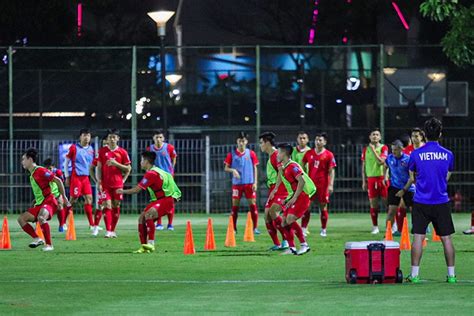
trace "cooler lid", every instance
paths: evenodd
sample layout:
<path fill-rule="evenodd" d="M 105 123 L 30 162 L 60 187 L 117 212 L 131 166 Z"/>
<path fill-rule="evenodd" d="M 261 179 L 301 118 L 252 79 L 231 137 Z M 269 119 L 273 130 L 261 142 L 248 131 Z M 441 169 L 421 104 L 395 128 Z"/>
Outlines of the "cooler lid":
<path fill-rule="evenodd" d="M 394 241 L 362 241 L 358 242 L 346 242 L 345 247 L 345 249 L 367 249 L 368 244 L 376 243 L 380 243 L 384 244 L 386 249 L 398 249 L 399 247 L 399 243 Z"/>

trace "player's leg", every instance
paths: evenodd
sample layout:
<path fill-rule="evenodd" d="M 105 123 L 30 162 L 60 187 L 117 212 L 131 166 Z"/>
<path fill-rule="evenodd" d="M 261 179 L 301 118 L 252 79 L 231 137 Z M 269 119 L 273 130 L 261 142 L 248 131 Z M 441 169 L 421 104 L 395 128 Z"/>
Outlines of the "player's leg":
<path fill-rule="evenodd" d="M 300 242 L 302 248 L 307 246 L 306 241 L 301 228 L 297 221 L 298 217 L 294 214 L 289 213 L 286 217 L 284 227 L 286 230 L 289 246 L 289 251 L 288 251 L 283 254 L 297 254 L 296 247 L 294 241 L 294 235 L 296 235 Z"/>
<path fill-rule="evenodd" d="M 247 199 L 249 204 L 249 212 L 250 210 L 253 225 L 254 233 L 255 234 L 259 235 L 260 233 L 260 232 L 257 227 L 258 225 L 258 210 L 256 202 L 256 198 L 249 198 L 251 199 Z"/>
<path fill-rule="evenodd" d="M 283 250 L 288 248 L 289 247 L 286 235 L 286 230 L 283 226 L 283 222 L 284 222 L 283 218 L 279 215 L 283 212 L 283 204 L 285 199 L 283 198 L 275 198 L 275 199 L 271 206 L 270 205 L 269 214 L 273 222 L 274 227 L 279 231 L 281 235 L 283 240 L 281 245 L 281 249 Z"/>
<path fill-rule="evenodd" d="M 400 199 L 400 202 L 397 209 L 395 216 L 395 220 L 392 226 L 393 230 L 394 233 L 399 232 L 401 232 L 402 227 L 399 227 L 399 223 L 401 222 L 403 226 L 403 219 L 406 214 L 406 209 L 407 207 L 404 201 L 404 199 Z M 389 197 L 388 203 L 390 204 L 390 199 Z M 389 194 L 390 196 L 390 191 Z"/>
<path fill-rule="evenodd" d="M 112 219 L 112 223 L 111 227 L 113 234 L 112 238 L 116 238 L 117 236 L 115 232 L 120 216 L 120 212 L 121 200 L 115 199 L 118 197 L 114 197 L 114 198 L 112 201 L 112 215 L 113 213 Z"/>
<path fill-rule="evenodd" d="M 108 189 L 104 189 L 104 205 L 105 203 L 104 210 L 104 220 L 106 228 L 106 231 L 105 238 L 111 238 L 113 234 L 112 229 L 112 217 L 113 219 L 112 210 L 112 200 Z"/>
<path fill-rule="evenodd" d="M 29 247 L 34 248 L 44 244 L 44 241 L 38 237 L 36 233 L 34 228 L 28 223 L 34 223 L 36 220 L 36 215 L 32 213 L 38 213 L 39 211 L 39 207 L 34 207 L 36 208 L 31 208 L 30 210 L 19 215 L 18 220 L 17 218 L 18 223 L 23 230 L 25 232 L 33 238 L 33 240 L 29 245 Z M 36 211 L 33 210 L 36 209 Z"/>
<path fill-rule="evenodd" d="M 463 230 L 463 234 L 469 235 L 474 234 L 474 209 L 471 213 L 471 228 L 464 231 Z"/>
<path fill-rule="evenodd" d="M 369 198 L 370 209 L 370 213 L 371 219 L 373 226 L 371 233 L 373 234 L 377 234 L 379 233 L 378 222 L 378 215 L 379 211 L 378 207 L 379 201 L 378 197 L 374 197 L 376 198 Z"/>
<path fill-rule="evenodd" d="M 414 235 L 413 240 L 411 252 L 411 272 L 407 279 L 408 282 L 418 283 L 420 279 L 419 276 L 419 268 L 422 257 L 423 249 L 422 243 L 425 238 L 426 227 L 427 228 L 430 222 L 429 216 L 427 216 L 426 210 L 429 206 L 421 204 L 414 204 L 412 215 L 412 231 Z"/>
<path fill-rule="evenodd" d="M 167 230 L 172 231 L 174 231 L 173 221 L 175 212 L 175 208 L 174 205 L 170 211 L 169 209 L 169 211 L 166 215 L 168 219 L 168 223 Z"/>
<path fill-rule="evenodd" d="M 274 245 L 269 249 L 272 250 L 278 250 L 281 248 L 281 244 L 279 239 L 277 235 L 277 230 L 269 213 L 271 208 L 267 205 L 264 210 L 265 225 Z"/>
<path fill-rule="evenodd" d="M 452 283 L 456 283 L 457 281 L 455 273 L 455 249 L 451 237 L 451 235 L 455 233 L 454 225 L 452 220 L 451 211 L 449 203 L 443 204 L 434 205 L 431 211 L 433 215 L 432 222 L 435 230 L 440 237 L 442 242 L 444 251 L 445 259 L 447 267 L 447 282 Z"/>
<path fill-rule="evenodd" d="M 84 199 L 84 213 L 85 213 L 88 220 L 89 226 L 91 230 L 92 230 L 95 225 L 95 223 L 93 214 L 93 210 L 92 203 L 93 205 L 92 188 L 88 177 L 84 177 L 84 178 L 81 183 L 81 190 L 80 195 L 81 193 Z"/>
<path fill-rule="evenodd" d="M 311 208 L 309 208 L 302 217 L 301 220 L 301 225 L 303 232 L 305 236 L 309 235 L 309 232 L 308 227 L 311 216 Z"/>
<path fill-rule="evenodd" d="M 243 192 L 242 186 L 233 185 L 232 188 L 232 207 L 231 214 L 233 219 L 234 231 L 237 232 L 237 221 L 239 208 L 240 204 L 240 200 L 242 196 Z"/>
<path fill-rule="evenodd" d="M 64 201 L 62 196 L 59 196 L 57 199 L 58 204 L 57 209 L 57 215 L 59 222 L 59 226 L 58 231 L 61 232 L 65 232 L 67 229 L 66 219 L 68 214 L 68 208 L 65 206 Z"/>
<path fill-rule="evenodd" d="M 147 242 L 147 229 L 145 216 L 146 208 L 140 215 L 138 219 L 138 230 L 139 238 L 141 246 L 138 250 L 134 251 L 134 253 L 138 253 L 140 254 L 149 252 L 143 247 Z"/>
<path fill-rule="evenodd" d="M 54 250 L 52 243 L 50 227 L 48 222 L 53 212 L 52 211 L 48 206 L 43 206 L 45 207 L 42 207 L 37 217 L 37 219 L 40 225 L 42 231 L 45 238 L 45 247 L 41 250 L 46 251 L 50 251 Z"/>
<path fill-rule="evenodd" d="M 320 234 L 322 237 L 326 237 L 327 235 L 327 223 L 329 218 L 328 207 L 328 203 L 321 203 L 320 201 L 319 206 L 320 212 L 321 230 Z"/>

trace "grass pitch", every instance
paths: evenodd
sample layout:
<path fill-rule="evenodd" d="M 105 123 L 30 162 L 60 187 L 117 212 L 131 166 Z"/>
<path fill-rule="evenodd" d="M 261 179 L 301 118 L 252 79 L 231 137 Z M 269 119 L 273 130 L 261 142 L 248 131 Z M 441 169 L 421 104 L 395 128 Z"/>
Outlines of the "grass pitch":
<path fill-rule="evenodd" d="M 374 240 L 370 232 L 370 218 L 368 214 L 330 214 L 328 238 L 319 237 L 319 218 L 315 213 L 310 224 L 311 235 L 308 240 L 313 251 L 303 256 L 281 256 L 267 251 L 271 241 L 260 218 L 261 235 L 256 237 L 256 243 L 243 243 L 245 213 L 240 216 L 236 248 L 223 248 L 228 217 L 223 215 L 212 215 L 218 251 L 203 252 L 207 220 L 207 216 L 201 215 L 177 214 L 175 221 L 176 232 L 157 232 L 157 253 L 139 255 L 130 253 L 139 247 L 136 225 L 137 216 L 127 215 L 122 216 L 117 229 L 118 239 L 93 238 L 90 234 L 83 215 L 76 215 L 77 241 L 64 241 L 64 234 L 58 233 L 56 218 L 52 222 L 55 251 L 43 254 L 39 249 L 28 249 L 30 238 L 19 229 L 14 216 L 8 216 L 13 247 L 12 251 L 0 251 L 0 315 L 92 315 L 216 314 L 393 314 L 472 315 L 474 308 L 474 236 L 462 236 L 461 230 L 469 224 L 469 214 L 454 214 L 456 232 L 454 238 L 458 284 L 445 284 L 446 269 L 441 243 L 429 242 L 423 256 L 420 272 L 423 282 L 419 284 L 371 285 L 349 285 L 345 283 L 344 242 L 349 241 Z M 197 254 L 190 256 L 182 255 L 186 220 L 191 220 Z M 404 275 L 410 273 L 410 252 L 402 251 L 401 264 Z M 382 232 L 376 239 L 383 239 Z"/>

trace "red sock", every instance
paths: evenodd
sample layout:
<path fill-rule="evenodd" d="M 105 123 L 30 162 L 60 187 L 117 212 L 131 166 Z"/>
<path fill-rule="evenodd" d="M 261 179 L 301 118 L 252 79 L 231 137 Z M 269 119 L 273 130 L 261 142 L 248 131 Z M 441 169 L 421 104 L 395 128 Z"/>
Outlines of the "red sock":
<path fill-rule="evenodd" d="M 104 211 L 105 214 L 104 219 L 105 224 L 107 232 L 108 231 L 112 231 L 112 209 L 108 208 L 105 208 Z"/>
<path fill-rule="evenodd" d="M 288 242 L 289 246 L 290 247 L 294 248 L 295 247 L 294 238 L 294 232 L 292 228 L 292 225 L 289 225 L 284 227 L 285 231 L 286 238 Z"/>
<path fill-rule="evenodd" d="M 162 225 L 162 218 L 160 215 L 157 219 L 157 225 Z"/>
<path fill-rule="evenodd" d="M 45 243 L 48 245 L 52 245 L 51 237 L 50 228 L 49 224 L 47 222 L 43 224 L 41 224 L 41 229 L 44 235 L 45 239 Z"/>
<path fill-rule="evenodd" d="M 115 231 L 115 229 L 119 220 L 120 216 L 120 207 L 115 207 L 117 208 L 112 208 L 112 214 L 113 212 L 112 221 L 112 226 L 111 224 L 112 231 Z"/>
<path fill-rule="evenodd" d="M 88 219 L 89 225 L 90 226 L 94 226 L 93 213 L 92 209 L 92 205 L 90 204 L 85 204 L 84 207 L 84 211 Z"/>
<path fill-rule="evenodd" d="M 399 208 L 398 207 L 396 216 L 397 228 L 398 232 L 401 232 L 402 230 L 404 218 L 406 217 L 406 208 Z"/>
<path fill-rule="evenodd" d="M 293 230 L 295 234 L 300 242 L 300 243 L 304 243 L 306 242 L 302 229 L 299 224 L 296 221 L 291 224 L 292 232 Z"/>
<path fill-rule="evenodd" d="M 237 229 L 237 222 L 239 207 L 237 206 L 232 206 L 232 213 L 234 228 L 235 232 Z"/>
<path fill-rule="evenodd" d="M 174 217 L 174 208 L 167 214 L 168 220 L 168 226 L 172 225 L 170 226 L 172 226 Z"/>
<path fill-rule="evenodd" d="M 327 209 L 323 209 L 321 212 L 320 216 L 321 224 L 322 229 L 326 229 L 329 215 Z"/>
<path fill-rule="evenodd" d="M 65 212 L 64 208 L 62 209 L 60 209 L 57 213 L 58 222 L 60 227 L 62 226 L 65 221 L 64 220 Z"/>
<path fill-rule="evenodd" d="M 69 214 L 69 211 L 73 211 L 73 210 L 72 206 L 68 207 L 65 207 L 61 210 L 64 212 L 63 223 L 62 222 L 63 226 L 67 221 L 67 218 Z"/>
<path fill-rule="evenodd" d="M 22 228 L 23 230 L 33 238 L 38 238 L 38 236 L 33 228 L 30 224 L 26 223 Z"/>
<path fill-rule="evenodd" d="M 372 220 L 373 226 L 378 226 L 378 209 L 376 208 L 370 208 L 370 215 Z"/>
<path fill-rule="evenodd" d="M 286 231 L 284 227 L 282 227 L 282 218 L 280 216 L 276 216 L 278 217 L 274 220 L 273 221 L 274 225 L 276 228 L 281 234 L 283 239 L 286 240 L 287 240 L 286 235 Z"/>
<path fill-rule="evenodd" d="M 277 230 L 276 230 L 274 225 L 273 222 L 269 222 L 271 223 L 266 223 L 267 230 L 274 244 L 274 245 L 279 246 L 280 244 L 280 242 L 277 235 Z"/>
<path fill-rule="evenodd" d="M 149 219 L 145 221 L 148 229 L 148 240 L 155 240 L 155 224 L 153 219 Z"/>
<path fill-rule="evenodd" d="M 256 229 L 258 224 L 258 209 L 256 204 L 250 204 L 249 207 L 252 219 L 253 224 L 253 228 Z"/>
<path fill-rule="evenodd" d="M 310 220 L 311 214 L 309 208 L 304 214 L 301 221 L 301 227 L 303 228 L 307 228 Z"/>
<path fill-rule="evenodd" d="M 147 228 L 145 224 L 140 223 L 138 224 L 138 228 L 140 243 L 142 244 L 146 244 L 147 242 L 146 236 L 147 234 Z"/>
<path fill-rule="evenodd" d="M 474 211 L 472 211 L 471 216 L 471 227 L 474 227 Z"/>
<path fill-rule="evenodd" d="M 96 209 L 94 223 L 95 226 L 99 226 L 101 218 L 102 218 L 102 210 L 98 209 Z"/>

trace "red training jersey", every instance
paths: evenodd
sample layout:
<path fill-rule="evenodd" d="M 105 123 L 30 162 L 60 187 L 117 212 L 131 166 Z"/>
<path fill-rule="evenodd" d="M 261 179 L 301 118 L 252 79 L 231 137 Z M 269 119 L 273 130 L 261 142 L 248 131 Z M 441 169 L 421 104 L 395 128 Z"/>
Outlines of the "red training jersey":
<path fill-rule="evenodd" d="M 290 184 L 293 191 L 295 192 L 297 188 L 298 184 L 298 182 L 297 177 L 302 174 L 303 174 L 303 170 L 299 164 L 293 161 L 284 169 L 283 176 Z"/>
<path fill-rule="evenodd" d="M 129 165 L 131 162 L 128 154 L 126 150 L 120 147 L 118 147 L 112 150 L 108 147 L 102 147 L 99 151 L 98 162 L 100 162 L 102 166 L 101 168 L 102 174 L 102 186 L 109 188 L 123 188 L 123 178 L 122 171 L 118 167 L 112 166 L 107 166 L 106 162 L 109 160 L 114 159 L 119 163 L 125 165 Z"/>
<path fill-rule="evenodd" d="M 163 198 L 165 195 L 164 191 L 162 189 L 163 184 L 163 180 L 159 174 L 159 173 L 151 170 L 147 171 L 142 179 L 138 184 L 139 187 L 144 190 L 148 190 L 150 188 L 154 193 L 157 199 Z"/>
<path fill-rule="evenodd" d="M 46 168 L 39 166 L 34 170 L 32 176 L 34 180 L 38 185 L 41 188 L 43 197 L 47 198 L 47 196 L 51 195 L 51 190 L 50 183 L 54 180 L 55 176 L 54 172 Z"/>
<path fill-rule="evenodd" d="M 414 145 L 412 144 L 410 144 L 404 148 L 403 151 L 405 154 L 410 155 L 414 150 Z"/>
<path fill-rule="evenodd" d="M 279 168 L 283 167 L 282 166 L 281 162 L 278 162 L 277 155 L 278 157 L 278 150 L 275 150 L 270 156 L 270 162 L 273 168 L 278 172 Z M 287 191 L 286 188 L 283 183 L 281 183 L 277 190 L 278 191 L 274 194 L 277 196 L 283 195 L 287 195 Z"/>
<path fill-rule="evenodd" d="M 308 174 L 313 181 L 316 182 L 315 179 L 329 178 L 329 173 L 330 169 L 336 167 L 336 163 L 335 158 L 332 152 L 326 149 L 325 149 L 320 153 L 318 154 L 315 149 L 311 149 L 304 154 L 303 161 L 303 166 L 308 165 Z"/>

